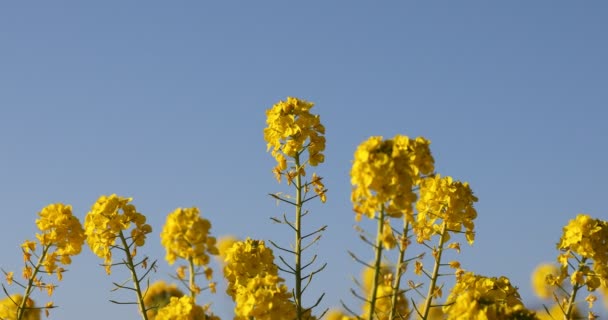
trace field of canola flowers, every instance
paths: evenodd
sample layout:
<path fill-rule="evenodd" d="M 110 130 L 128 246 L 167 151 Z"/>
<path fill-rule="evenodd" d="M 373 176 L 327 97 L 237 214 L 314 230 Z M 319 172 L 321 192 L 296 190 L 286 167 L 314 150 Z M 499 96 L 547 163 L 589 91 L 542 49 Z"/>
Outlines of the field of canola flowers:
<path fill-rule="evenodd" d="M 129 283 L 113 282 L 117 289 L 132 292 L 133 302 L 112 301 L 118 304 L 132 304 L 144 320 L 189 319 L 217 319 L 209 303 L 202 303 L 196 298 L 205 290 L 216 292 L 215 272 L 221 272 L 227 284 L 226 294 L 235 302 L 234 319 L 387 319 L 597 319 L 602 298 L 608 301 L 608 222 L 585 214 L 576 215 L 563 227 L 557 248 L 546 248 L 555 251 L 556 263 L 540 265 L 533 273 L 534 291 L 547 302 L 541 310 L 528 310 L 515 285 L 506 277 L 488 277 L 467 269 L 465 261 L 450 259 L 475 241 L 476 198 L 470 185 L 436 171 L 429 141 L 423 137 L 412 138 L 401 134 L 391 138 L 374 136 L 361 143 L 355 151 L 350 173 L 352 188 L 351 198 L 355 221 L 367 219 L 376 226 L 375 230 L 360 229 L 360 244 L 368 246 L 375 259 L 367 261 L 351 253 L 354 261 L 365 268 L 354 294 L 361 302 L 359 307 L 344 305 L 342 310 L 323 310 L 319 306 L 324 294 L 305 290 L 326 265 L 304 255 L 326 230 L 325 225 L 303 233 L 304 216 L 316 213 L 305 210 L 309 201 L 325 202 L 328 194 L 322 177 L 312 171 L 325 161 L 325 130 L 320 116 L 312 113 L 313 103 L 291 96 L 268 109 L 264 137 L 268 150 L 276 162 L 273 172 L 277 181 L 290 191 L 270 194 L 273 199 L 293 208 L 293 213 L 274 220 L 294 232 L 294 242 L 277 243 L 260 239 L 215 238 L 211 233 L 212 222 L 202 216 L 198 208 L 177 208 L 167 216 L 159 234 L 168 264 L 177 266 L 172 283 L 146 281 L 157 268 L 157 260 L 138 253 L 155 232 L 130 198 L 114 194 L 100 196 L 82 222 L 75 216 L 70 205 L 61 203 L 49 204 L 38 213 L 36 225 L 40 232 L 21 243 L 24 266 L 21 271 L 4 270 L 3 292 L 6 296 L 0 303 L 0 320 L 53 318 L 52 296 L 59 282 L 70 276 L 66 269 L 85 246 L 101 259 L 110 282 L 114 268 L 126 268 L 132 277 Z M 213 270 L 209 265 L 212 256 L 220 257 L 223 270 Z M 304 305 L 304 295 L 312 297 L 313 305 Z M 410 273 L 427 279 L 422 282 L 409 278 Z M 293 278 L 293 289 L 286 285 L 285 277 Z M 446 287 L 447 279 L 452 279 L 453 286 Z"/>

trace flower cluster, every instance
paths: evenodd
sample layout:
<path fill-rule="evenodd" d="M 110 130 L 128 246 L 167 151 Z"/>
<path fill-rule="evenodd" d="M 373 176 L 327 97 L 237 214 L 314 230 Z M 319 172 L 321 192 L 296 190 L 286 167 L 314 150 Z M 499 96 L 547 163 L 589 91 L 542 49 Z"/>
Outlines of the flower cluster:
<path fill-rule="evenodd" d="M 258 320 L 269 320 L 292 319 L 296 316 L 295 305 L 289 300 L 292 296 L 287 287 L 283 284 L 284 280 L 278 276 L 278 268 L 274 263 L 274 256 L 272 250 L 266 247 L 264 241 L 249 239 L 237 242 L 227 251 L 225 260 L 224 275 L 228 282 L 227 294 L 232 297 L 235 302 L 235 319 L 244 320 L 254 317 Z"/>
<path fill-rule="evenodd" d="M 129 230 L 132 222 L 135 226 L 131 231 L 130 237 L 134 246 L 139 247 L 144 245 L 147 234 L 152 231 L 151 225 L 146 224 L 146 217 L 137 211 L 134 205 L 130 204 L 132 198 L 121 197 L 113 194 L 109 196 L 101 196 L 92 207 L 90 212 L 86 215 L 84 227 L 88 245 L 97 256 L 104 258 L 104 262 L 106 266 L 106 271 L 109 275 L 112 261 L 112 254 L 111 250 L 115 245 L 117 237 L 124 237 L 123 231 Z"/>
<path fill-rule="evenodd" d="M 417 235 L 418 242 L 429 240 L 433 234 L 441 234 L 441 223 L 445 222 L 447 230 L 459 232 L 464 227 L 466 230 L 466 238 L 470 245 L 474 240 L 474 224 L 473 220 L 477 217 L 477 213 L 473 205 L 477 200 L 468 184 L 457 181 L 453 181 L 452 177 L 442 177 L 438 175 L 423 178 L 420 184 L 420 198 L 415 205 L 418 212 L 414 226 L 414 230 Z M 438 224 L 438 220 L 443 220 Z"/>
<path fill-rule="evenodd" d="M 70 256 L 76 255 L 80 253 L 82 245 L 85 239 L 83 227 L 77 217 L 73 216 L 71 206 L 58 203 L 49 205 L 43 209 L 39 214 L 40 218 L 36 220 L 36 224 L 42 232 L 36 235 L 41 245 L 46 246 L 53 245 L 56 249 L 56 254 L 61 257 L 63 264 L 69 264 Z"/>
<path fill-rule="evenodd" d="M 217 255 L 219 252 L 216 246 L 216 238 L 209 235 L 211 227 L 209 220 L 202 218 L 198 208 L 195 207 L 191 208 L 179 208 L 175 210 L 167 216 L 166 222 L 160 235 L 161 239 L 161 244 L 166 248 L 166 259 L 170 265 L 174 263 L 178 257 L 188 261 L 192 260 L 195 266 L 205 266 L 209 264 L 210 259 L 209 255 Z"/>
<path fill-rule="evenodd" d="M 159 310 L 154 319 L 157 320 L 219 320 L 219 317 L 212 315 L 207 315 L 205 312 L 207 307 L 202 307 L 196 304 L 193 298 L 189 296 L 175 297 L 173 295 L 167 305 Z"/>
<path fill-rule="evenodd" d="M 14 294 L 0 301 L 0 319 L 9 320 L 16 320 L 18 306 L 22 304 L 23 296 L 19 294 Z M 32 299 L 28 298 L 25 304 L 26 308 L 22 320 L 41 320 L 40 309 L 36 308 L 34 301 Z"/>
<path fill-rule="evenodd" d="M 608 249 L 608 222 L 599 219 L 595 219 L 585 214 L 580 214 L 574 219 L 570 220 L 568 224 L 564 227 L 562 236 L 557 246 L 562 252 L 557 259 L 562 264 L 562 275 L 555 282 L 562 280 L 563 277 L 567 276 L 568 260 L 573 254 L 577 254 L 585 260 L 593 260 L 593 270 L 583 262 L 579 268 L 570 275 L 570 280 L 573 285 L 581 286 L 586 285 L 589 291 L 593 291 L 603 284 L 608 284 Z"/>
<path fill-rule="evenodd" d="M 516 287 L 512 286 L 509 279 L 505 277 L 487 277 L 478 275 L 468 272 L 459 276 L 456 283 L 451 292 L 443 309 L 448 319 L 486 319 L 490 320 L 509 319 L 536 319 L 534 312 L 528 310 L 524 307 Z"/>
<path fill-rule="evenodd" d="M 56 273 L 61 280 L 61 273 L 62 269 L 58 269 L 57 262 L 66 265 L 71 264 L 71 257 L 80 253 L 83 244 L 85 240 L 85 236 L 83 228 L 77 217 L 73 216 L 71 206 L 58 203 L 46 206 L 38 213 L 39 217 L 35 222 L 41 233 L 35 234 L 42 247 L 53 247 L 54 250 L 49 249 L 46 254 L 42 263 L 47 273 Z M 26 240 L 23 245 L 24 252 L 29 259 L 29 252 L 35 250 L 35 243 Z"/>
<path fill-rule="evenodd" d="M 288 97 L 286 101 L 281 101 L 266 111 L 267 121 L 266 119 L 267 126 L 264 130 L 264 138 L 267 143 L 267 147 L 271 152 L 272 156 L 276 159 L 277 165 L 274 170 L 278 180 L 280 181 L 282 173 L 287 169 L 287 161 L 286 157 L 294 158 L 302 153 L 307 148 L 309 156 L 307 163 L 314 167 L 324 161 L 325 137 L 325 128 L 320 122 L 320 116 L 309 113 L 314 103 L 292 97 Z M 305 175 L 304 170 L 297 168 L 297 174 L 301 175 Z"/>
<path fill-rule="evenodd" d="M 354 160 L 351 172 L 351 182 L 353 186 L 351 197 L 358 221 L 363 214 L 373 219 L 374 215 L 384 208 L 386 214 L 392 217 L 405 217 L 409 221 L 413 221 L 413 215 L 412 204 L 416 201 L 416 196 L 412 189 L 418 183 L 421 176 L 432 173 L 434 169 L 434 160 L 430 152 L 429 141 L 421 137 L 412 140 L 406 136 L 397 135 L 392 139 L 385 140 L 381 137 L 377 136 L 371 138 L 359 145 L 354 155 Z"/>

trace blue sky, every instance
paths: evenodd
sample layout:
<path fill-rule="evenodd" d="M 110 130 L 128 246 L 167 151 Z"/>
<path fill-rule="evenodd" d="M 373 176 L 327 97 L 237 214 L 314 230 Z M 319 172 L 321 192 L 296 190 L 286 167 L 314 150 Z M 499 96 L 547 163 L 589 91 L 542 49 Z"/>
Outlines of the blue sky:
<path fill-rule="evenodd" d="M 554 260 L 561 227 L 581 211 L 606 220 L 608 112 L 608 44 L 606 40 L 608 5 L 602 2 L 507 1 L 394 2 L 328 2 L 289 3 L 282 1 L 250 2 L 97 2 L 58 1 L 41 3 L 5 2 L 0 3 L 0 212 L 4 221 L 0 239 L 1 267 L 17 271 L 21 268 L 20 242 L 34 237 L 36 212 L 51 202 L 70 203 L 81 219 L 99 195 L 115 193 L 132 197 L 137 208 L 147 216 L 155 231 L 141 252 L 161 260 L 155 279 L 166 278 L 172 270 L 165 262 L 158 235 L 166 215 L 177 207 L 197 206 L 212 221 L 214 234 L 270 239 L 287 244 L 292 238 L 285 228 L 271 223 L 270 218 L 290 209 L 274 203 L 267 193 L 287 190 L 276 183 L 270 169 L 275 165 L 264 143 L 265 110 L 289 95 L 313 101 L 327 130 L 326 162 L 317 169 L 329 189 L 327 204 L 314 206 L 307 226 L 329 225 L 317 252 L 329 265 L 310 291 L 328 293 L 322 307 L 338 306 L 341 299 L 358 309 L 348 290 L 360 270 L 345 251 L 353 250 L 372 259 L 353 230 L 354 215 L 351 209 L 349 172 L 354 149 L 372 134 L 390 137 L 399 134 L 429 138 L 438 173 L 469 182 L 478 198 L 477 241 L 458 257 L 466 269 L 491 276 L 506 275 L 515 283 L 529 306 L 537 304 L 530 291 L 529 274 L 539 262 Z M 122 280 L 120 271 L 109 279 L 87 248 L 73 263 L 52 300 L 62 307 L 52 311 L 52 319 L 79 319 L 136 318 L 136 308 L 112 305 L 111 281 Z M 221 293 L 211 297 L 214 310 L 228 320 L 231 307 Z M 224 281 L 217 269 L 215 280 Z M 36 300 L 47 301 L 41 293 Z"/>

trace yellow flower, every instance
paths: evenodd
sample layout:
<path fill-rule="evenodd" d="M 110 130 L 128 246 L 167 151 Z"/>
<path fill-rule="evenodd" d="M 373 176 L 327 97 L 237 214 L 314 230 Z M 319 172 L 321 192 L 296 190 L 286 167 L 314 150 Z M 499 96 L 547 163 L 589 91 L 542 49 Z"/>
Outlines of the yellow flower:
<path fill-rule="evenodd" d="M 38 214 L 39 218 L 36 221 L 36 225 L 41 232 L 36 234 L 38 240 L 43 249 L 44 254 L 41 258 L 40 265 L 44 267 L 46 272 L 50 274 L 55 273 L 60 277 L 60 273 L 58 270 L 57 262 L 66 265 L 71 264 L 71 257 L 80 253 L 85 237 L 83 228 L 79 220 L 73 215 L 71 206 L 58 203 L 45 206 Z M 37 247 L 37 243 L 33 241 L 27 240 L 21 245 L 25 262 L 29 262 Z M 24 270 L 24 274 L 33 275 L 29 270 Z"/>
<path fill-rule="evenodd" d="M 314 103 L 292 97 L 288 97 L 286 101 L 281 101 L 266 111 L 266 120 L 267 126 L 264 130 L 264 138 L 267 143 L 267 147 L 277 162 L 277 166 L 273 170 L 279 182 L 284 171 L 287 170 L 287 163 L 286 156 L 292 158 L 301 154 L 304 150 L 308 150 L 308 158 L 305 162 L 312 166 L 316 166 L 320 163 L 324 162 L 325 136 L 325 128 L 320 122 L 320 116 L 309 113 Z M 297 174 L 305 175 L 305 170 L 300 170 Z"/>
<path fill-rule="evenodd" d="M 386 215 L 393 217 L 404 217 L 412 223 L 413 219 L 412 203 L 416 200 L 416 196 L 412 189 L 418 182 L 422 175 L 430 174 L 434 169 L 434 162 L 429 149 L 429 141 L 420 137 L 413 139 L 398 135 L 392 139 L 386 140 L 378 136 L 370 138 L 359 145 L 354 155 L 354 159 L 350 175 L 352 187 L 351 200 L 358 219 L 362 215 L 366 215 L 371 219 L 384 207 Z"/>
<path fill-rule="evenodd" d="M 558 267 L 552 264 L 544 263 L 536 267 L 532 274 L 531 280 L 533 289 L 535 294 L 540 298 L 545 299 L 552 298 L 554 290 L 558 288 L 554 285 L 547 283 L 547 278 L 553 278 L 559 276 L 560 272 Z"/>
<path fill-rule="evenodd" d="M 176 297 L 173 296 L 167 305 L 158 310 L 155 320 L 197 320 L 201 319 L 212 320 L 219 320 L 219 318 L 213 315 L 205 315 L 206 308 L 197 305 L 192 297 L 188 296 Z"/>
<path fill-rule="evenodd" d="M 143 246 L 147 234 L 152 231 L 151 225 L 146 224 L 146 217 L 137 211 L 134 205 L 130 204 L 131 198 L 120 197 L 115 194 L 108 196 L 103 195 L 99 198 L 86 216 L 84 225 L 87 238 L 87 242 L 92 251 L 99 257 L 104 258 L 104 262 L 106 266 L 106 273 L 111 274 L 110 265 L 112 262 L 112 254 L 111 249 L 115 246 L 117 237 L 123 232 L 130 228 L 132 223 L 135 225 L 131 233 L 131 239 L 134 247 L 133 253 L 136 246 Z"/>
<path fill-rule="evenodd" d="M 227 294 L 232 297 L 235 302 L 235 319 L 244 320 L 254 316 L 256 320 L 270 320 L 291 319 L 295 317 L 295 305 L 289 300 L 292 296 L 287 287 L 283 284 L 284 280 L 278 276 L 278 268 L 274 263 L 274 256 L 272 250 L 266 247 L 264 241 L 248 239 L 236 242 L 226 253 L 224 272 L 224 276 L 228 282 Z"/>
<path fill-rule="evenodd" d="M 146 292 L 144 299 L 144 305 L 146 306 L 148 319 L 150 320 L 154 320 L 159 309 L 169 304 L 171 297 L 181 297 L 185 294 L 174 284 L 169 285 L 163 281 L 157 281 L 149 286 Z"/>
<path fill-rule="evenodd" d="M 443 222 L 447 222 L 447 229 L 451 231 L 459 231 L 465 228 L 467 241 L 472 244 L 474 240 L 474 224 L 473 220 L 477 217 L 477 213 L 473 205 L 477 200 L 468 184 L 457 181 L 448 176 L 443 178 L 439 175 L 423 178 L 420 184 L 420 198 L 416 204 L 416 208 L 418 212 L 414 226 L 414 230 L 417 235 L 418 242 L 429 240 L 433 234 L 440 234 L 441 230 L 440 226 Z"/>
<path fill-rule="evenodd" d="M 15 294 L 0 301 L 0 319 L 9 320 L 16 320 L 16 317 L 18 309 L 18 305 L 20 305 L 23 299 L 23 296 L 19 294 Z M 40 309 L 36 309 L 35 302 L 31 299 L 27 299 L 26 306 L 29 309 L 25 309 L 24 315 L 22 320 L 40 320 L 41 316 L 40 313 Z"/>
<path fill-rule="evenodd" d="M 557 247 L 563 251 L 571 251 L 581 256 L 604 264 L 608 264 L 608 252 L 605 248 L 608 241 L 608 222 L 598 219 L 594 219 L 588 215 L 584 214 L 580 214 L 574 219 L 569 221 L 568 225 L 563 228 L 563 234 Z"/>
<path fill-rule="evenodd" d="M 508 278 L 504 277 L 492 278 L 476 275 L 472 273 L 465 273 L 458 277 L 456 283 L 447 299 L 446 304 L 443 308 L 443 312 L 447 315 L 447 320 L 456 319 L 486 319 L 490 320 L 513 319 L 535 319 L 534 312 L 528 310 L 524 307 L 516 287 L 512 286 Z"/>
<path fill-rule="evenodd" d="M 570 275 L 572 283 L 578 285 L 586 285 L 588 290 L 592 291 L 596 289 L 603 283 L 608 283 L 608 250 L 606 250 L 606 243 L 608 243 L 608 222 L 603 220 L 593 218 L 585 214 L 580 214 L 574 219 L 570 220 L 563 230 L 562 236 L 558 244 L 558 248 L 561 252 L 558 259 L 564 270 L 562 278 L 568 275 L 567 270 L 569 259 L 573 257 L 573 254 L 577 254 L 584 258 L 593 261 L 593 270 L 588 266 L 584 266 L 579 270 Z"/>
<path fill-rule="evenodd" d="M 61 256 L 66 255 L 76 255 L 80 253 L 82 245 L 85 239 L 83 227 L 77 217 L 73 216 L 71 206 L 58 203 L 46 206 L 39 214 L 39 219 L 36 220 L 36 224 L 42 232 L 36 235 L 42 246 L 53 245 L 56 249 L 56 253 Z"/>
<path fill-rule="evenodd" d="M 182 258 L 188 262 L 191 258 L 195 266 L 204 266 L 208 264 L 210 259 L 208 255 L 217 255 L 219 252 L 216 246 L 216 238 L 209 235 L 211 227 L 209 220 L 202 218 L 198 208 L 195 207 L 191 208 L 179 208 L 175 210 L 167 216 L 166 222 L 160 235 L 161 239 L 161 243 L 166 249 L 166 259 L 169 264 L 173 264 L 177 258 Z"/>

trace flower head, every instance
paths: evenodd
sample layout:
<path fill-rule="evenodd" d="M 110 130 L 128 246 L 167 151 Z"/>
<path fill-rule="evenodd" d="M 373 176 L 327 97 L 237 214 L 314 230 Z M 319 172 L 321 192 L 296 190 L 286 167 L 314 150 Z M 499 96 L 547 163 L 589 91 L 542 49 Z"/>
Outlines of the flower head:
<path fill-rule="evenodd" d="M 295 305 L 289 300 L 292 296 L 287 287 L 283 284 L 284 280 L 278 276 L 278 268 L 274 263 L 274 256 L 272 250 L 266 247 L 264 241 L 248 239 L 244 241 L 238 241 L 228 250 L 225 258 L 224 275 L 228 282 L 227 294 L 231 296 L 235 302 L 235 319 L 248 319 L 252 317 L 262 320 L 271 320 L 290 319 L 295 317 Z"/>
<path fill-rule="evenodd" d="M 568 224 L 563 228 L 563 234 L 557 246 L 562 253 L 558 256 L 558 260 L 562 266 L 562 278 L 567 275 L 569 260 L 574 253 L 585 259 L 593 260 L 593 270 L 588 266 L 583 266 L 570 275 L 571 284 L 580 286 L 586 285 L 588 290 L 593 291 L 603 284 L 608 284 L 608 241 L 608 222 L 603 220 L 593 218 L 585 214 L 580 214 L 574 219 L 570 220 Z"/>
<path fill-rule="evenodd" d="M 276 159 L 277 165 L 274 170 L 277 174 L 277 178 L 280 182 L 281 173 L 287 169 L 287 162 L 286 157 L 294 158 L 305 150 L 308 150 L 308 156 L 307 163 L 313 167 L 324 161 L 325 137 L 325 127 L 321 124 L 319 115 L 310 114 L 310 110 L 314 104 L 307 101 L 292 97 L 288 97 L 286 101 L 281 101 L 266 111 L 267 121 L 266 119 L 267 126 L 264 130 L 264 138 L 267 143 L 267 147 L 271 152 L 272 156 Z M 298 170 L 298 174 L 305 175 L 303 170 Z"/>
<path fill-rule="evenodd" d="M 36 224 L 41 232 L 36 235 L 42 245 L 53 245 L 56 249 L 56 253 L 61 256 L 66 255 L 76 255 L 80 253 L 82 245 L 85 239 L 83 227 L 77 217 L 73 216 L 71 206 L 58 203 L 46 206 L 39 214 L 39 219 L 36 220 Z"/>
<path fill-rule="evenodd" d="M 447 319 L 487 319 L 491 320 L 510 319 L 535 319 L 534 313 L 525 309 L 516 287 L 511 284 L 508 278 L 504 277 L 486 277 L 469 273 L 465 273 L 459 277 L 448 298 L 446 304 L 443 308 L 444 313 L 448 316 Z"/>
<path fill-rule="evenodd" d="M 208 306 L 202 307 L 197 305 L 192 297 L 188 296 L 177 297 L 173 296 L 167 305 L 158 310 L 155 320 L 196 320 L 200 319 L 219 320 L 219 318 L 213 315 L 207 315 L 206 313 Z"/>
<path fill-rule="evenodd" d="M 211 224 L 208 220 L 201 217 L 199 208 L 194 207 L 192 208 L 179 208 L 175 210 L 167 216 L 166 222 L 160 235 L 161 239 L 161 244 L 166 248 L 166 260 L 172 265 L 178 257 L 189 261 L 191 258 L 195 266 L 205 266 L 209 264 L 209 255 L 217 255 L 219 252 L 216 246 L 216 238 L 209 235 L 210 234 Z"/>
<path fill-rule="evenodd" d="M 429 148 L 429 141 L 421 137 L 412 140 L 406 136 L 397 135 L 392 139 L 385 140 L 381 137 L 377 136 L 371 138 L 359 145 L 354 155 L 354 159 L 351 171 L 351 182 L 353 186 L 351 197 L 358 220 L 362 214 L 371 218 L 384 207 L 386 214 L 392 217 L 405 217 L 409 221 L 413 221 L 413 214 L 412 205 L 417 198 L 412 189 L 419 181 L 422 175 L 430 174 L 434 169 L 434 161 Z"/>
<path fill-rule="evenodd" d="M 594 219 L 588 215 L 584 214 L 580 214 L 574 219 L 570 220 L 568 224 L 563 229 L 563 234 L 558 245 L 558 249 L 565 251 L 569 250 L 581 256 L 603 264 L 608 264 L 608 250 L 605 249 L 608 247 L 608 222 L 598 219 Z"/>
<path fill-rule="evenodd" d="M 85 240 L 85 236 L 83 228 L 77 217 L 73 216 L 71 206 L 58 203 L 45 206 L 38 214 L 39 218 L 35 221 L 40 233 L 35 234 L 42 248 L 43 253 L 39 262 L 45 269 L 46 273 L 56 273 L 60 281 L 63 269 L 57 265 L 59 264 L 67 265 L 71 263 L 71 257 L 80 253 L 83 244 Z M 24 261 L 30 261 L 32 255 L 36 249 L 37 245 L 35 241 L 26 240 L 21 246 L 24 254 Z M 34 274 L 27 264 L 23 274 L 28 279 Z"/>
<path fill-rule="evenodd" d="M 477 200 L 468 184 L 453 180 L 450 176 L 442 178 L 439 174 L 421 179 L 420 188 L 420 198 L 416 204 L 416 208 L 418 212 L 417 219 L 414 228 L 419 242 L 430 239 L 433 234 L 440 234 L 440 221 L 446 222 L 448 230 L 460 231 L 464 227 L 466 230 L 466 237 L 470 245 L 474 240 L 474 225 L 473 220 L 477 217 L 477 213 L 473 205 Z"/>
<path fill-rule="evenodd" d="M 104 259 L 106 266 L 106 272 L 110 274 L 110 265 L 112 261 L 112 255 L 111 250 L 114 246 L 117 238 L 130 228 L 133 223 L 134 227 L 131 231 L 130 237 L 135 247 L 139 246 L 143 246 L 147 234 L 152 231 L 151 225 L 146 224 L 146 217 L 137 211 L 134 205 L 130 204 L 132 198 L 121 197 L 113 194 L 109 196 L 102 195 L 92 207 L 90 212 L 86 215 L 85 222 L 85 233 L 87 237 L 87 242 L 92 251 L 98 256 Z"/>

